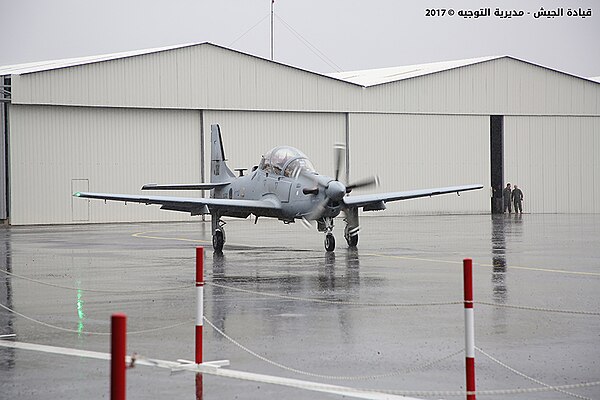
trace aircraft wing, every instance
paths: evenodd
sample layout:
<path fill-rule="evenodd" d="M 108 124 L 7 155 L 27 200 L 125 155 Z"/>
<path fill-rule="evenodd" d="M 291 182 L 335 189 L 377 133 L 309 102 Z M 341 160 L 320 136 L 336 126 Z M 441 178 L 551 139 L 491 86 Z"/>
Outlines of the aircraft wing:
<path fill-rule="evenodd" d="M 281 209 L 280 205 L 267 200 L 249 200 L 227 199 L 201 198 L 192 198 L 165 196 L 148 196 L 117 194 L 94 193 L 86 192 L 77 192 L 73 196 L 82 198 L 108 200 L 115 201 L 139 203 L 147 205 L 161 205 L 162 209 L 174 211 L 188 212 L 192 215 L 199 215 L 209 213 L 211 209 L 218 209 L 223 215 L 238 216 L 243 217 L 256 212 L 272 211 Z"/>
<path fill-rule="evenodd" d="M 220 183 L 210 183 L 188 184 L 164 184 L 160 185 L 155 183 L 147 184 L 142 186 L 141 190 L 209 190 L 217 188 L 226 186 L 230 184 L 229 182 L 224 182 Z"/>
<path fill-rule="evenodd" d="M 415 190 L 411 191 L 395 192 L 361 195 L 345 197 L 343 200 L 346 206 L 351 207 L 364 207 L 365 211 L 382 209 L 386 207 L 378 208 L 384 203 L 395 201 L 424 197 L 431 197 L 431 196 L 475 190 L 483 188 L 483 185 L 465 185 L 461 186 L 457 186 L 438 188 Z"/>

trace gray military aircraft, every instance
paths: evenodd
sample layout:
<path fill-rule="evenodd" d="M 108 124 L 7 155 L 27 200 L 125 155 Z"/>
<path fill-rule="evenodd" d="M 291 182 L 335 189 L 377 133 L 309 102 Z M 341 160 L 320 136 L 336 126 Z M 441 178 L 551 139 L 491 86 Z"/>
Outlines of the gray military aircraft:
<path fill-rule="evenodd" d="M 335 249 L 335 240 L 333 235 L 334 219 L 343 211 L 346 223 L 344 236 L 349 246 L 354 248 L 358 243 L 359 221 L 359 209 L 366 211 L 384 210 L 387 202 L 482 189 L 483 185 L 468 185 L 399 192 L 347 196 L 353 189 L 376 185 L 379 181 L 374 177 L 346 185 L 339 181 L 340 172 L 344 150 L 343 146 L 337 145 L 335 149 L 334 178 L 318 174 L 305 154 L 295 148 L 287 146 L 276 147 L 263 156 L 259 165 L 255 166 L 249 174 L 244 174 L 245 168 L 236 169 L 238 176 L 227 167 L 219 125 L 213 124 L 211 128 L 211 183 L 189 184 L 171 184 L 167 185 L 149 184 L 143 186 L 141 190 L 211 190 L 211 198 L 195 198 L 78 192 L 73 195 L 80 198 L 109 200 L 161 205 L 161 209 L 184 212 L 194 215 L 210 214 L 212 223 L 212 240 L 214 251 L 221 252 L 225 243 L 224 216 L 246 218 L 252 214 L 256 217 L 275 217 L 287 224 L 300 220 L 309 226 L 311 221 L 316 221 L 318 231 L 325 233 L 325 248 L 329 253 Z"/>

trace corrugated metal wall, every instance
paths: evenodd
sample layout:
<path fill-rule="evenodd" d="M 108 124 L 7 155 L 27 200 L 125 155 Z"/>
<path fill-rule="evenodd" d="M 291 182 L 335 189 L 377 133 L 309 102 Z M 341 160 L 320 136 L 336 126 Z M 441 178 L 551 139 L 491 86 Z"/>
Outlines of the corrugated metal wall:
<path fill-rule="evenodd" d="M 200 178 L 200 113 L 196 111 L 148 110 L 41 106 L 22 106 L 13 104 L 11 108 L 11 184 L 11 224 L 45 224 L 83 222 L 185 220 L 191 218 L 185 214 L 163 211 L 157 207 L 113 202 L 92 201 L 86 215 L 85 200 L 72 198 L 73 191 L 88 189 L 95 192 L 126 193 L 137 194 L 143 184 L 153 182 L 198 182 Z"/>
<path fill-rule="evenodd" d="M 13 76 L 13 103 L 19 103 L 158 108 L 303 111 L 423 113 L 522 115 L 548 114 L 553 115 L 598 115 L 600 111 L 600 84 L 507 57 L 413 78 L 366 88 L 208 44 L 194 46 L 54 70 Z"/>
<path fill-rule="evenodd" d="M 505 180 L 522 188 L 524 195 L 524 212 L 539 213 L 600 213 L 600 163 L 598 155 L 600 154 L 600 117 L 570 117 L 530 116 L 528 117 L 505 117 Z"/>
<path fill-rule="evenodd" d="M 15 75 L 13 81 L 13 103 L 53 104 L 156 108 L 276 110 L 327 111 L 358 107 L 361 93 L 360 87 L 338 80 L 211 45 L 205 44 L 196 46 L 84 65 L 23 75 Z"/>
<path fill-rule="evenodd" d="M 8 217 L 8 208 L 7 185 L 7 149 L 6 145 L 8 132 L 7 131 L 9 126 L 8 121 L 8 114 L 7 116 L 9 105 L 6 103 L 0 101 L 0 219 L 5 221 Z M 0 75 L 0 79 L 2 80 L 5 78 Z"/>
<path fill-rule="evenodd" d="M 503 115 L 534 115 L 539 114 L 562 115 L 600 115 L 600 84 L 510 58 L 505 57 L 494 60 L 446 71 L 368 88 L 364 93 L 363 110 L 422 113 L 445 113 Z"/>
<path fill-rule="evenodd" d="M 350 125 L 350 146 L 351 180 L 377 174 L 381 180 L 381 187 L 377 190 L 387 192 L 450 186 L 462 184 L 484 184 L 484 190 L 464 194 L 460 197 L 451 195 L 389 203 L 386 214 L 451 213 L 476 213 L 489 212 L 490 163 L 489 146 L 489 116 L 417 115 L 351 114 L 349 119 Z"/>

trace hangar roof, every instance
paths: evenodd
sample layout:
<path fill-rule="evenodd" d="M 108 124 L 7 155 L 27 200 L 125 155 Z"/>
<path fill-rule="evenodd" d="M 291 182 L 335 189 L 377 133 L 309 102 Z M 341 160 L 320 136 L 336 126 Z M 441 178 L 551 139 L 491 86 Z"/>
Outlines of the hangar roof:
<path fill-rule="evenodd" d="M 380 85 L 458 68 L 507 57 L 517 59 L 509 56 L 488 56 L 476 58 L 392 67 L 321 74 L 301 68 L 277 62 L 276 63 L 300 70 L 335 79 L 341 81 L 365 87 Z M 13 74 L 18 75 L 45 71 L 120 59 L 201 45 L 208 44 L 238 53 L 242 52 L 206 42 L 197 42 L 146 49 L 65 59 L 42 61 L 4 66 L 0 66 L 0 76 Z M 600 83 L 600 77 L 582 77 L 567 73 L 569 75 Z M 261 57 L 243 53 L 257 58 Z M 517 60 L 530 63 L 524 60 Z"/>
<path fill-rule="evenodd" d="M 422 64 L 376 69 L 343 72 L 327 74 L 329 76 L 334 78 L 343 80 L 367 87 L 406 79 L 466 66 L 496 59 L 503 57 L 501 56 L 486 57 Z"/>
<path fill-rule="evenodd" d="M 200 43 L 188 43 L 163 47 L 108 54 L 64 59 L 43 61 L 5 66 L 0 66 L 0 75 L 6 75 L 15 74 L 15 75 L 39 72 L 50 70 L 94 63 L 136 56 L 187 47 L 199 44 Z"/>
<path fill-rule="evenodd" d="M 328 76 L 366 87 L 374 86 L 403 80 L 445 71 L 503 58 L 509 58 L 540 67 L 569 75 L 578 78 L 600 83 L 600 77 L 584 77 L 573 74 L 526 61 L 515 57 L 506 56 L 491 56 L 476 58 L 422 64 L 376 69 L 342 72 L 326 74 Z"/>

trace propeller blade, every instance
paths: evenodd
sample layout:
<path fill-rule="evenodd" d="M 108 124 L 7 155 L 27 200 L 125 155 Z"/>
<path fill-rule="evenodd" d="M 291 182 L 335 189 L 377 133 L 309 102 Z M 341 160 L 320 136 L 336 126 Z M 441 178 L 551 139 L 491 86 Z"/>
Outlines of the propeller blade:
<path fill-rule="evenodd" d="M 345 187 L 348 194 L 353 189 L 372 186 L 379 186 L 380 182 L 378 177 L 376 176 L 371 176 L 373 177 L 366 178 L 355 182 Z"/>
<path fill-rule="evenodd" d="M 323 214 L 329 201 L 329 198 L 325 197 L 322 201 L 317 204 L 307 217 L 308 220 L 318 220 Z"/>
<path fill-rule="evenodd" d="M 310 230 L 313 229 L 313 226 L 310 221 L 303 217 L 301 220 L 303 226 Z"/>
<path fill-rule="evenodd" d="M 345 146 L 339 143 L 334 146 L 334 161 L 335 159 L 334 170 L 335 171 L 334 178 L 338 182 L 343 159 L 345 155 Z"/>

